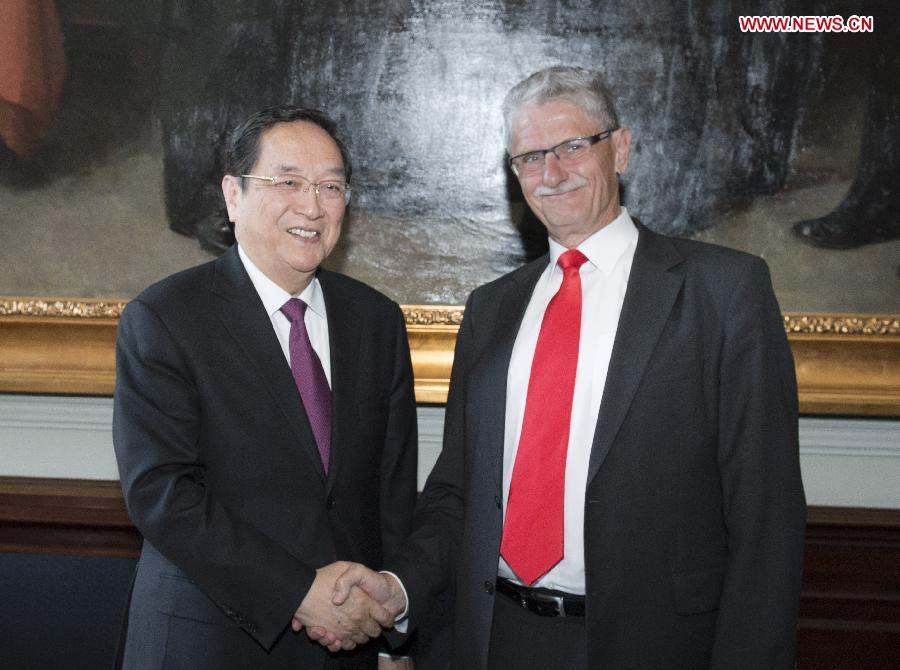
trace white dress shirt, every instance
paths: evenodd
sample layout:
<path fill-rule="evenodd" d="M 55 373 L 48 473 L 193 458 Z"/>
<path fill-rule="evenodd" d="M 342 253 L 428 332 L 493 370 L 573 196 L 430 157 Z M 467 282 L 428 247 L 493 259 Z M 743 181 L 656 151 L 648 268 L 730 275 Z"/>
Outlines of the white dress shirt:
<path fill-rule="evenodd" d="M 582 317 L 566 464 L 564 506 L 564 558 L 533 585 L 578 594 L 585 594 L 584 553 L 584 514 L 586 483 L 591 448 L 615 336 L 638 238 L 638 232 L 624 206 L 616 219 L 576 247 L 588 258 L 580 269 L 582 289 Z M 567 249 L 551 239 L 548 266 L 538 280 L 525 312 L 513 349 L 508 372 L 503 467 L 504 511 L 523 422 L 530 371 L 543 316 L 549 302 L 561 286 L 563 273 L 556 260 Z M 499 576 L 520 582 L 501 556 L 498 570 Z"/>
<path fill-rule="evenodd" d="M 252 261 L 242 248 L 238 246 L 239 256 L 270 318 L 274 330 L 287 361 L 290 366 L 289 336 L 290 332 L 290 320 L 279 310 L 291 297 L 297 297 L 307 304 L 304 320 L 311 344 L 321 362 L 326 378 L 331 387 L 330 350 L 327 316 L 323 294 L 320 284 L 315 277 L 299 295 L 293 296 L 279 286 L 263 273 Z"/>

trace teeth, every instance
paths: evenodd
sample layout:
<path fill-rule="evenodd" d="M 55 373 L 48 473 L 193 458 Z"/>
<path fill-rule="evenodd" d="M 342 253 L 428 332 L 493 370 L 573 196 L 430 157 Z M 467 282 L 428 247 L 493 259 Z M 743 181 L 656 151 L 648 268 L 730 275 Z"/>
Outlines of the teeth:
<path fill-rule="evenodd" d="M 319 232 L 300 228 L 292 228 L 287 231 L 293 235 L 299 236 L 303 238 L 311 238 L 319 236 Z"/>

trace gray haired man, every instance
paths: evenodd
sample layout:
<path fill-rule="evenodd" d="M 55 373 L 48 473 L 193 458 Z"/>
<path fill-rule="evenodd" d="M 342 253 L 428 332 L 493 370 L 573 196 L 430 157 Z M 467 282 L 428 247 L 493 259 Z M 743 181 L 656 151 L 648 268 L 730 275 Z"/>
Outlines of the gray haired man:
<path fill-rule="evenodd" d="M 533 74 L 512 89 L 504 102 L 508 162 L 532 211 L 548 230 L 549 254 L 472 292 L 456 344 L 442 453 L 419 500 L 414 533 L 382 574 L 355 565 L 336 582 L 337 602 L 356 584 L 406 619 L 399 626 L 414 629 L 435 594 L 452 582 L 455 592 L 452 667 L 460 669 L 793 668 L 806 507 L 799 470 L 795 371 L 766 265 L 760 258 L 711 245 L 659 236 L 633 218 L 619 202 L 619 175 L 627 169 L 632 131 L 620 125 L 610 93 L 597 73 L 580 68 L 554 67 Z M 321 642 L 334 644 L 334 635 L 314 628 Z"/>

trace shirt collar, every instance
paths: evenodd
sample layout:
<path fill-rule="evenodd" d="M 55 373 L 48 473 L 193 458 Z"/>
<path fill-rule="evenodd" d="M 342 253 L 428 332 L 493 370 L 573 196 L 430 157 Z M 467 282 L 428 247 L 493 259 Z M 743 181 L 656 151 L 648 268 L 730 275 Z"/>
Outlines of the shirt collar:
<path fill-rule="evenodd" d="M 592 266 L 597 268 L 605 275 L 609 275 L 616 264 L 629 247 L 636 243 L 638 235 L 637 229 L 625 207 L 621 207 L 619 215 L 611 222 L 593 234 L 578 245 L 577 249 L 585 255 Z M 551 238 L 549 242 L 549 249 L 550 263 L 554 270 L 559 269 L 557 263 L 559 256 L 568 249 Z"/>
<path fill-rule="evenodd" d="M 307 304 L 309 309 L 324 319 L 326 313 L 323 293 L 318 278 L 314 277 L 307 287 L 297 296 L 293 296 L 275 283 L 256 266 L 239 244 L 238 246 L 238 254 L 254 286 L 262 301 L 267 313 L 270 317 L 279 312 L 282 306 L 292 297 L 297 297 Z"/>

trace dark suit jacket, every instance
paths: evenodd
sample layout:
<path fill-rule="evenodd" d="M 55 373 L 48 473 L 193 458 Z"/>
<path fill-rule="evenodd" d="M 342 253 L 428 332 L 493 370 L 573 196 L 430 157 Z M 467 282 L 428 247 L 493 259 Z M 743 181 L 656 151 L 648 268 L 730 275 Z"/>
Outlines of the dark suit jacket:
<path fill-rule="evenodd" d="M 661 237 L 639 225 L 639 239 L 619 322 L 592 447 L 585 502 L 586 623 L 589 666 L 598 670 L 696 668 L 792 668 L 799 595 L 805 513 L 798 454 L 796 387 L 792 359 L 765 264 L 759 258 L 715 246 Z M 507 369 L 522 315 L 548 258 L 544 257 L 471 293 L 458 338 L 447 409 L 443 450 L 421 496 L 411 540 L 388 565 L 403 581 L 409 593 L 412 629 L 436 592 L 452 581 L 456 591 L 453 668 L 475 670 L 486 667 L 502 524 L 502 459 Z"/>
<path fill-rule="evenodd" d="M 331 465 L 325 474 L 298 391 L 265 310 L 234 248 L 216 261 L 176 274 L 147 289 L 126 306 L 119 325 L 114 420 L 114 441 L 128 513 L 145 540 L 132 592 L 125 662 L 127 667 L 254 668 L 322 668 L 326 651 L 286 628 L 311 585 L 317 569 L 339 558 L 380 566 L 386 552 L 395 551 L 409 530 L 416 491 L 416 426 L 410 357 L 403 317 L 397 305 L 367 286 L 336 273 L 318 272 L 328 313 L 333 396 Z"/>

